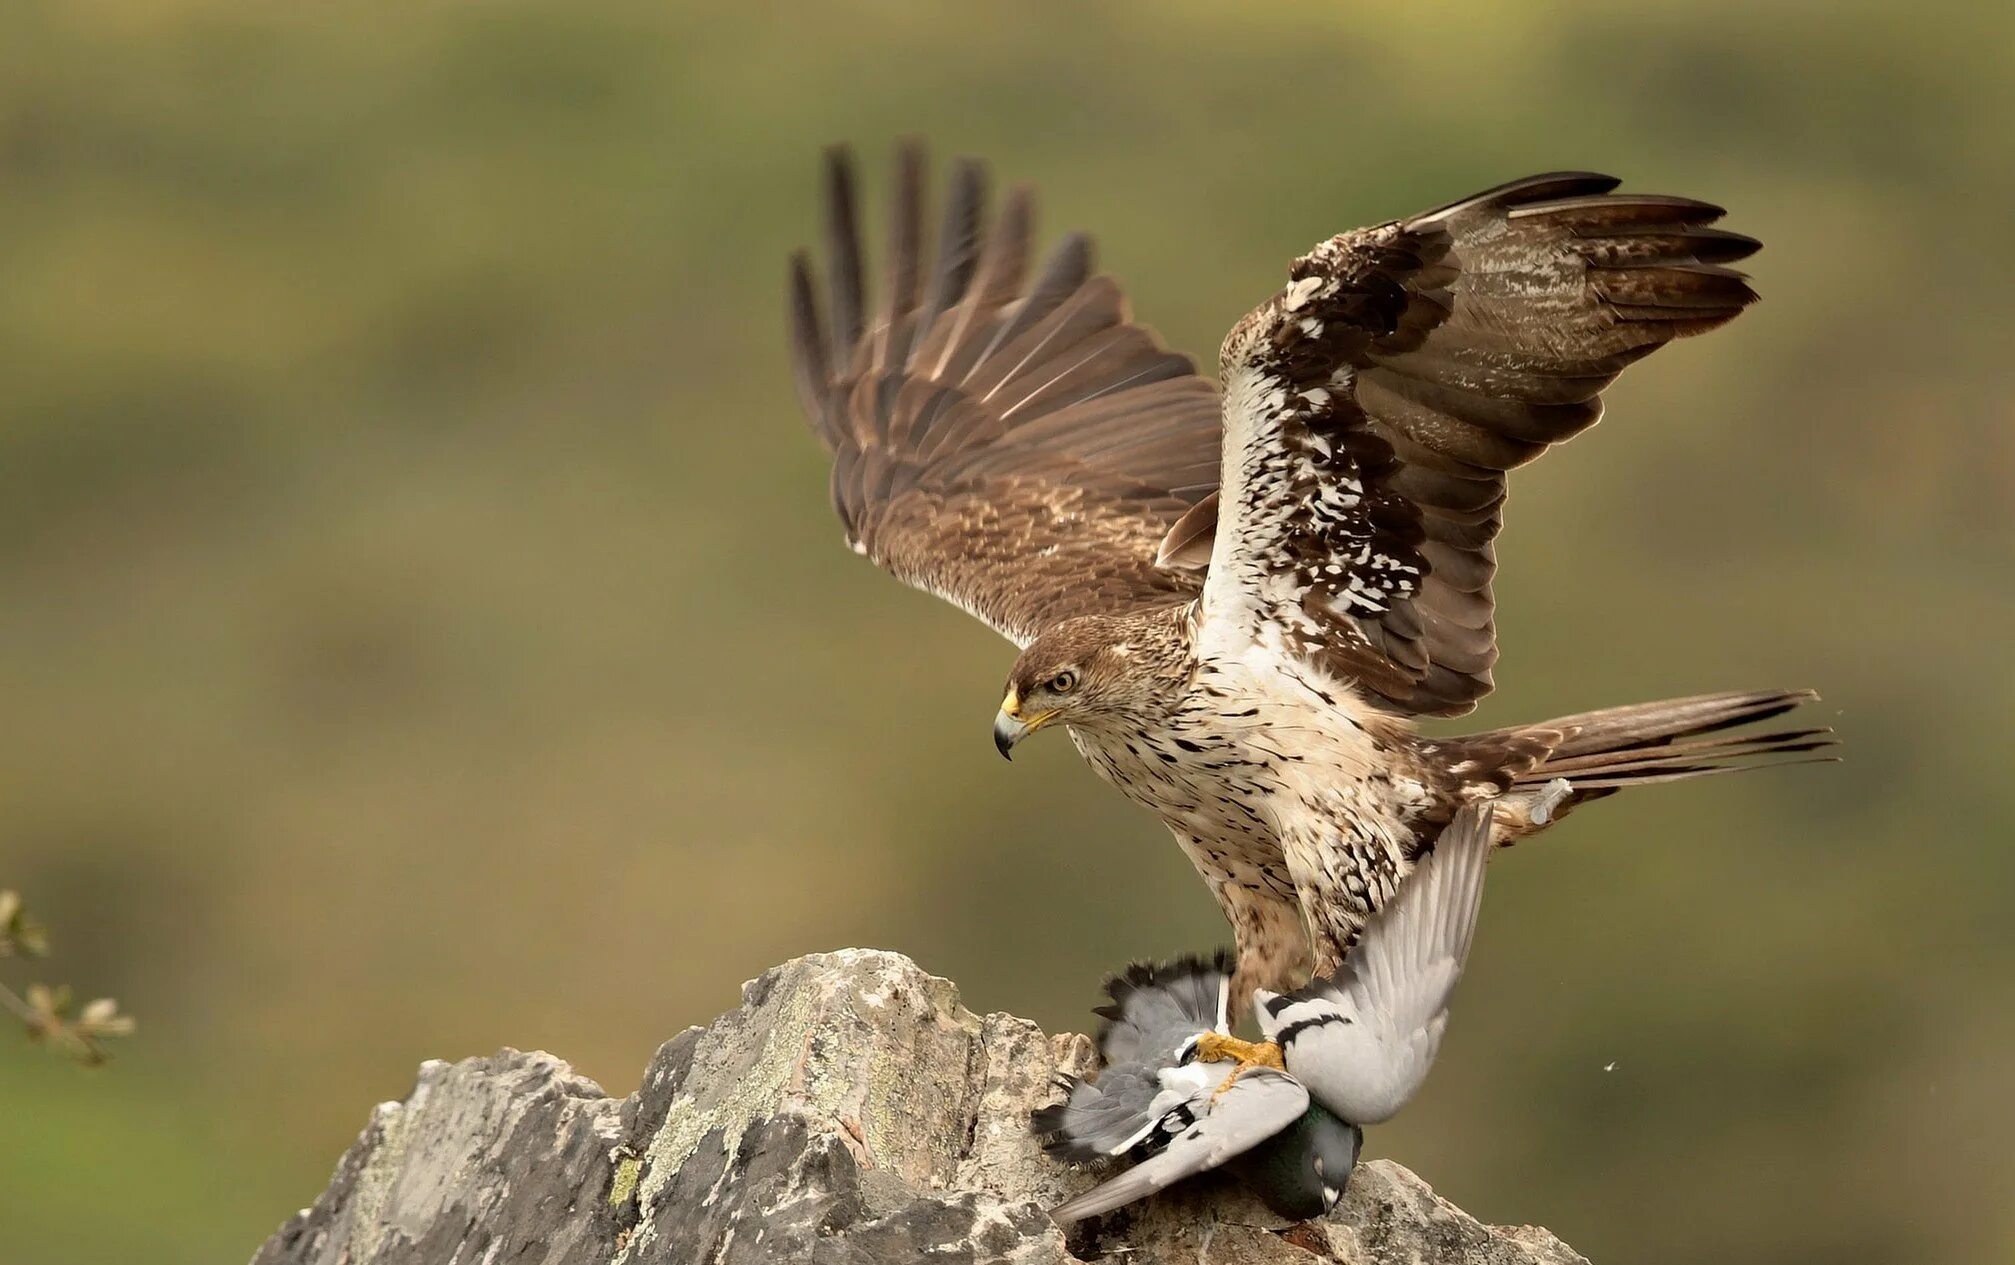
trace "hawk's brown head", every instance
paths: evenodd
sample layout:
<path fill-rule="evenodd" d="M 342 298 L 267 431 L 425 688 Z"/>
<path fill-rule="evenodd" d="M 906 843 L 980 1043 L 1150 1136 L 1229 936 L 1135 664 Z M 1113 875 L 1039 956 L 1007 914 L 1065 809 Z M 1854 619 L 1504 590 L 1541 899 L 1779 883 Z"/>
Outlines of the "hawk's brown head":
<path fill-rule="evenodd" d="M 1043 633 L 1020 654 L 1012 670 L 992 729 L 996 746 L 1004 757 L 1026 736 L 1056 721 L 1087 728 L 1114 721 L 1136 723 L 1158 700 L 1172 697 L 1166 671 L 1174 646 L 1163 644 L 1173 639 L 1166 620 L 1143 621 L 1137 617 L 1095 615 L 1069 620 Z"/>

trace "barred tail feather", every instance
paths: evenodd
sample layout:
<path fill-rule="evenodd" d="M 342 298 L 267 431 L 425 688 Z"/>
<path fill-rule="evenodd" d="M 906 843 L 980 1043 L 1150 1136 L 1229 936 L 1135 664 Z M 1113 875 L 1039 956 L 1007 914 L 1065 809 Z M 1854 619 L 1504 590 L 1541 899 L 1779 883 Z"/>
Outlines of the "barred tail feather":
<path fill-rule="evenodd" d="M 1513 787 L 1534 786 L 1562 777 L 1571 783 L 1577 800 L 1631 786 L 1833 758 L 1821 754 L 1837 744 L 1830 726 L 1788 728 L 1764 733 L 1726 731 L 1772 719 L 1819 698 L 1814 690 L 1778 690 L 1713 694 L 1612 708 L 1561 718 L 1492 735 L 1501 742 L 1521 732 L 1560 734 L 1545 758 L 1513 774 Z"/>

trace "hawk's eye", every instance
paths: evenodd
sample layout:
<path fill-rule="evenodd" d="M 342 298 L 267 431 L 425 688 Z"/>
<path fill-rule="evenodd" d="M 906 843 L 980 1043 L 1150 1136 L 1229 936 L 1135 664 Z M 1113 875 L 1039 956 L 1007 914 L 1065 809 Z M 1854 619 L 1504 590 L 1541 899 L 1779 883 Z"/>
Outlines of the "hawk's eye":
<path fill-rule="evenodd" d="M 1048 682 L 1048 686 L 1053 692 L 1061 694 L 1068 693 L 1077 688 L 1080 680 L 1077 672 L 1070 670 L 1064 670 L 1056 675 Z"/>

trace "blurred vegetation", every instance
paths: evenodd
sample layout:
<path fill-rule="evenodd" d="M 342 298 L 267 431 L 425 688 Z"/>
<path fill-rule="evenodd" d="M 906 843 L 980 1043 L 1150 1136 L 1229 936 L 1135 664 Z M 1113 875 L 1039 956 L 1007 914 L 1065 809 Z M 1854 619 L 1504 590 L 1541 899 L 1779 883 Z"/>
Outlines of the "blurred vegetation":
<path fill-rule="evenodd" d="M 98 998 L 78 1006 L 70 987 L 34 981 L 17 990 L 0 978 L 0 1010 L 7 1010 L 22 1024 L 29 1039 L 87 1066 L 100 1066 L 109 1059 L 108 1041 L 133 1034 L 136 1020 L 120 1013 L 115 999 Z M 49 954 L 48 930 L 29 913 L 17 892 L 0 889 L 0 958 L 40 958 Z"/>
<path fill-rule="evenodd" d="M 1041 187 L 1047 228 L 1090 227 L 1145 318 L 1200 358 L 1313 240 L 1534 170 L 1581 165 L 1729 205 L 1731 226 L 1764 238 L 1753 314 L 1627 374 L 1599 431 L 1520 474 L 1503 554 L 1501 687 L 1476 726 L 1707 688 L 1815 684 L 1850 763 L 1636 793 L 1591 810 L 1505 862 L 1450 1048 L 1420 1103 L 1371 1140 L 1482 1217 L 1547 1224 L 1597 1261 L 1968 1265 L 2015 1256 L 2011 886 L 2015 422 L 2011 319 L 2015 9 L 1736 1 L 1407 6 L 1164 3 L 697 7 L 659 0 L 293 5 L 237 0 L 14 0 L 0 19 L 0 868 L 53 923 L 94 929 L 66 964 L 157 1020 L 107 1076 L 0 1050 L 0 1209 L 11 1265 L 238 1260 L 321 1185 L 373 1102 L 403 1094 L 420 1059 L 543 1045 L 624 1093 L 658 1041 L 734 1003 L 735 983 L 792 954 L 851 943 L 899 948 L 963 984 L 969 1004 L 1080 1026 L 1104 969 L 1224 938 L 1211 904 L 1157 825 L 1097 783 L 1060 738 L 1005 766 L 985 736 L 1011 651 L 981 627 L 844 554 L 781 356 L 782 257 L 813 236 L 817 148 L 854 138 L 877 175 L 886 138 L 916 130 Z"/>

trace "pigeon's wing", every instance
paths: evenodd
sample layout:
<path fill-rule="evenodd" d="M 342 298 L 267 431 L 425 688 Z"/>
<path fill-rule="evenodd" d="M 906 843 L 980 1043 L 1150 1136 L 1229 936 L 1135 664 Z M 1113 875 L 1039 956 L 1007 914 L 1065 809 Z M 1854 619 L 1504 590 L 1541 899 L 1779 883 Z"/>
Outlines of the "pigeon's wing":
<path fill-rule="evenodd" d="M 1188 1126 L 1232 1069 L 1230 1063 L 1180 1064 L 1129 1063 L 1105 1067 L 1094 1081 L 1063 1076 L 1057 1082 L 1066 1092 L 1065 1101 L 1033 1112 L 1032 1127 L 1046 1152 L 1061 1160 L 1087 1162 L 1159 1147 Z"/>
<path fill-rule="evenodd" d="M 1227 1010 L 1229 983 L 1235 964 L 1230 954 L 1222 950 L 1210 959 L 1188 956 L 1163 964 L 1134 964 L 1105 984 L 1111 1002 L 1094 1010 L 1105 1022 L 1097 1039 L 1103 1061 L 1109 1065 L 1131 1061 L 1164 1059 L 1173 1062 L 1173 1053 L 1189 1039 L 1205 1031 L 1229 1032 Z"/>
<path fill-rule="evenodd" d="M 1353 1124 L 1371 1125 L 1391 1117 L 1416 1093 L 1436 1055 L 1447 1020 L 1448 1003 L 1470 949 L 1480 905 L 1491 834 L 1491 806 L 1486 801 L 1463 808 L 1368 928 L 1336 974 L 1287 995 L 1261 997 L 1257 1012 L 1266 1035 L 1281 1044 L 1287 1066 L 1326 1107 Z"/>
<path fill-rule="evenodd" d="M 1492 588 L 1507 473 L 1597 421 L 1603 389 L 1630 364 L 1673 340 L 1722 326 L 1756 298 L 1741 273 L 1724 266 L 1758 249 L 1755 240 L 1709 227 L 1721 209 L 1692 199 L 1614 192 L 1615 178 L 1571 171 L 1530 177 L 1411 218 L 1337 235 L 1291 265 L 1289 285 L 1234 328 L 1221 353 L 1225 423 L 1221 496 L 1187 513 L 1163 549 L 1170 558 L 1190 558 L 1212 537 L 1198 639 L 1231 655 L 1254 645 L 1298 658 L 1407 714 L 1461 715 L 1489 690 L 1497 649 Z"/>
<path fill-rule="evenodd" d="M 1088 1192 L 1055 1208 L 1050 1216 L 1062 1225 L 1112 1210 L 1163 1189 L 1186 1177 L 1212 1169 L 1248 1151 L 1293 1125 L 1308 1108 L 1308 1092 L 1291 1076 L 1268 1069 L 1248 1069 L 1223 1095 L 1160 1152 Z"/>

